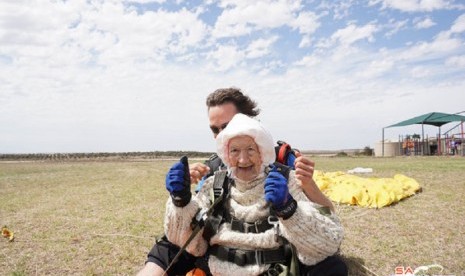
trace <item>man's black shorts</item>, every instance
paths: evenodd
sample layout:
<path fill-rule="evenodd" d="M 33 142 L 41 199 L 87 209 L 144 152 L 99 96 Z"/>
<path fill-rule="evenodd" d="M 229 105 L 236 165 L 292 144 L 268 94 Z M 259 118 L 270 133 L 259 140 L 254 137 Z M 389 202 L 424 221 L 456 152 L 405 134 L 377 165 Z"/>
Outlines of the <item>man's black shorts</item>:
<path fill-rule="evenodd" d="M 165 270 L 167 269 L 171 262 L 175 257 L 178 252 L 179 252 L 180 248 L 167 240 L 166 236 L 159 239 L 148 254 L 147 262 L 152 262 L 156 264 Z M 185 251 L 178 257 L 178 259 L 171 267 L 168 272 L 168 275 L 184 275 L 195 267 L 195 265 L 197 258 Z"/>
<path fill-rule="evenodd" d="M 346 265 L 341 258 L 336 255 L 329 257 L 315 265 L 307 266 L 299 262 L 300 271 L 300 275 L 321 276 L 344 276 L 348 275 L 348 270 Z M 167 240 L 166 236 L 164 236 L 158 240 L 149 253 L 148 256 L 147 262 L 153 262 L 165 270 L 169 265 L 179 251 L 181 249 Z M 167 273 L 169 275 L 184 275 L 191 270 L 197 267 L 201 268 L 210 275 L 205 258 L 198 258 L 184 251 L 179 257 L 177 261 L 173 264 Z"/>

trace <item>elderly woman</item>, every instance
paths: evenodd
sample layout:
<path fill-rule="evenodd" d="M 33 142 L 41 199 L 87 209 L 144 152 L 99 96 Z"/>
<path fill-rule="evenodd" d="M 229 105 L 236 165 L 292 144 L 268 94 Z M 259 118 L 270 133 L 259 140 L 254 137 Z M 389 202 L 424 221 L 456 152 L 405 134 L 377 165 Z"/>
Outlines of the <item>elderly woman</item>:
<path fill-rule="evenodd" d="M 343 229 L 337 216 L 330 211 L 308 200 L 302 190 L 294 172 L 273 166 L 275 155 L 273 139 L 258 121 L 238 113 L 217 137 L 217 152 L 228 168 L 227 175 L 229 180 L 225 197 L 218 208 L 223 209 L 218 228 L 208 236 L 202 230 L 187 244 L 186 251 L 194 256 L 208 255 L 208 267 L 212 275 L 258 275 L 275 272 L 294 266 L 304 270 L 322 261 L 337 252 L 343 237 Z M 173 166 L 167 176 L 166 185 L 172 196 L 167 202 L 164 228 L 168 240 L 181 247 L 186 243 L 193 231 L 192 222 L 200 210 L 210 210 L 214 200 L 211 195 L 217 175 L 209 178 L 198 194 L 191 196 L 189 186 L 186 182 L 186 164 L 179 162 Z M 323 275 L 333 275 L 329 269 Z M 292 262 L 293 257 L 299 262 Z"/>

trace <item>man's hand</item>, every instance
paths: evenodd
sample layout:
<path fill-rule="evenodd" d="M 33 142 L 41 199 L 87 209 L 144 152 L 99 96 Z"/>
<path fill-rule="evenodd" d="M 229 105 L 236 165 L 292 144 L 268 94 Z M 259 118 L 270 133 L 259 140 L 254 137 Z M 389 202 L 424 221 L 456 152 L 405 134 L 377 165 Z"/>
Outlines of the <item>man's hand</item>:
<path fill-rule="evenodd" d="M 334 206 L 330 200 L 322 193 L 313 179 L 314 169 L 315 163 L 307 158 L 303 156 L 299 153 L 295 161 L 295 166 L 296 178 L 301 181 L 301 186 L 308 199 L 314 202 L 323 206 L 329 207 L 334 212 Z"/>
<path fill-rule="evenodd" d="M 209 167 L 202 163 L 195 163 L 191 165 L 190 164 L 189 168 L 191 184 L 194 183 L 194 184 L 199 182 L 202 178 L 203 177 L 209 173 L 210 169 Z"/>
<path fill-rule="evenodd" d="M 299 156 L 296 159 L 294 163 L 296 175 L 296 178 L 301 181 L 301 182 L 303 186 L 307 185 L 312 182 L 313 178 L 314 170 L 315 163 L 307 158 L 303 156 L 302 157 L 299 152 Z"/>

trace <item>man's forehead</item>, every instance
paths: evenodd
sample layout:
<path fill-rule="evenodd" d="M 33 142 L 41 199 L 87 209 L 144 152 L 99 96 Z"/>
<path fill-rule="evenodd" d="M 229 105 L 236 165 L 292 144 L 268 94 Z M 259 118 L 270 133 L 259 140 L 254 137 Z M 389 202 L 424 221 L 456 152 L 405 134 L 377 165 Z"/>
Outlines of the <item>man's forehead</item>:
<path fill-rule="evenodd" d="M 228 102 L 223 104 L 214 106 L 208 108 L 208 112 L 209 116 L 223 114 L 234 114 L 238 113 L 238 110 L 235 104 L 230 102 Z"/>
<path fill-rule="evenodd" d="M 213 111 L 209 113 L 209 120 L 210 126 L 218 127 L 222 127 L 224 125 L 229 123 L 237 112 L 227 111 L 226 112 L 219 110 L 211 110 Z"/>

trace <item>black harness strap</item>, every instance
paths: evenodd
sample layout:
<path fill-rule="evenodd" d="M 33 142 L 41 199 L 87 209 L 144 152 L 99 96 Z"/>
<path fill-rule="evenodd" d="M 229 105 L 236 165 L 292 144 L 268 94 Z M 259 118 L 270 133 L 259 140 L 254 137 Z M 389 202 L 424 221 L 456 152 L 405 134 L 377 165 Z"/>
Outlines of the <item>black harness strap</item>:
<path fill-rule="evenodd" d="M 278 172 L 284 176 L 288 181 L 289 177 L 289 176 L 291 169 L 290 167 L 282 164 L 278 162 L 274 162 L 273 164 L 276 168 Z M 268 174 L 271 168 L 269 167 L 268 166 L 265 170 L 265 173 Z"/>
<path fill-rule="evenodd" d="M 268 219 L 251 222 L 247 222 L 243 220 L 238 219 L 233 216 L 232 216 L 227 212 L 225 212 L 223 222 L 232 224 L 231 225 L 231 230 L 243 233 L 262 233 L 272 228 L 274 226 L 267 220 Z"/>
<path fill-rule="evenodd" d="M 219 171 L 216 171 L 214 175 L 213 190 L 213 207 L 210 215 L 206 221 L 204 227 L 203 236 L 208 242 L 211 238 L 211 237 L 217 233 L 219 226 L 223 220 L 224 210 L 224 199 L 228 197 L 229 192 L 230 180 L 227 176 L 227 171 L 223 170 Z"/>
<path fill-rule="evenodd" d="M 266 220 L 259 221 L 252 223 L 244 222 L 243 220 L 239 220 L 235 218 L 231 218 L 231 219 L 226 221 L 231 223 L 231 230 L 243 233 L 262 233 L 274 227 L 272 225 Z"/>
<path fill-rule="evenodd" d="M 221 260 L 235 263 L 236 265 L 241 266 L 259 264 L 259 265 L 264 264 L 285 263 L 289 260 L 292 253 L 292 249 L 288 245 L 284 245 L 279 247 L 275 249 L 253 250 L 243 250 L 226 247 L 225 246 L 213 245 L 210 250 L 209 253 L 214 256 Z"/>
<path fill-rule="evenodd" d="M 208 160 L 205 161 L 205 165 L 207 165 L 208 166 L 210 170 L 208 174 L 207 174 L 205 178 L 207 178 L 210 176 L 214 175 L 215 172 L 224 168 L 225 168 L 225 166 L 219 156 L 215 153 L 216 154 L 211 155 Z"/>

